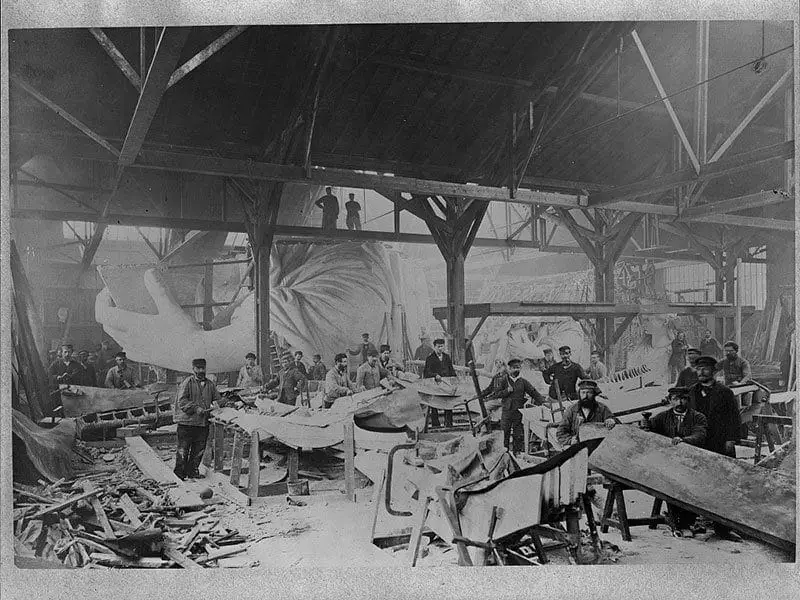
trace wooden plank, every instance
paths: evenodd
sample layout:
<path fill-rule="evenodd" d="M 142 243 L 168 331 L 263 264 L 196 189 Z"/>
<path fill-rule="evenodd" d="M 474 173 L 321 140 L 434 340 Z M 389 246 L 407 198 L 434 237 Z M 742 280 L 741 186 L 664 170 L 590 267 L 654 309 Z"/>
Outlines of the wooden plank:
<path fill-rule="evenodd" d="M 168 546 L 164 548 L 164 555 L 171 559 L 180 566 L 187 569 L 202 569 L 203 567 L 189 558 L 182 552 L 174 547 Z"/>
<path fill-rule="evenodd" d="M 243 454 L 243 446 L 244 444 L 243 433 L 237 429 L 234 434 L 232 459 L 230 477 L 230 484 L 238 488 L 240 480 Z"/>
<path fill-rule="evenodd" d="M 354 461 L 355 457 L 354 424 L 352 418 L 344 422 L 344 440 L 345 462 L 345 494 L 348 500 L 355 502 L 355 468 Z"/>
<path fill-rule="evenodd" d="M 250 434 L 250 451 L 248 465 L 249 463 L 248 484 L 248 496 L 252 498 L 257 497 L 259 492 L 260 462 L 260 456 L 259 445 L 260 441 L 258 431 L 252 431 Z"/>
<path fill-rule="evenodd" d="M 426 495 L 419 499 L 418 505 L 414 517 L 414 523 L 409 542 L 408 553 L 408 559 L 409 566 L 416 566 L 424 527 L 428 515 L 431 498 Z"/>
<path fill-rule="evenodd" d="M 168 485 L 172 485 L 176 487 L 167 491 L 168 496 L 176 506 L 183 508 L 195 506 L 204 506 L 205 504 L 198 494 L 186 486 L 158 456 L 150 445 L 139 436 L 125 438 L 127 449 L 131 457 L 145 476 L 152 479 L 158 483 Z"/>
<path fill-rule="evenodd" d="M 224 450 L 225 426 L 219 423 L 218 423 L 214 430 L 213 453 L 213 460 L 214 470 L 218 472 L 222 471 L 224 467 Z"/>
<path fill-rule="evenodd" d="M 777 336 L 778 329 L 781 321 L 782 313 L 782 303 L 779 299 L 776 303 L 769 335 L 765 356 L 766 361 L 771 361 L 773 357 Z"/>
<path fill-rule="evenodd" d="M 689 220 L 693 222 L 702 222 L 733 226 L 737 226 L 778 231 L 793 232 L 795 228 L 795 222 L 790 220 L 747 216 L 727 214 L 718 214 L 716 215 L 707 215 L 691 217 Z"/>
<path fill-rule="evenodd" d="M 721 201 L 718 201 L 690 207 L 683 210 L 680 216 L 682 220 L 693 220 L 694 217 L 723 214 L 733 212 L 775 204 L 792 201 L 792 197 L 781 194 L 774 190 L 772 191 L 762 191 Z"/>
<path fill-rule="evenodd" d="M 383 468 L 378 479 L 375 483 L 374 492 L 372 497 L 373 507 L 373 515 L 369 540 L 371 544 L 375 538 L 375 534 L 378 518 L 382 504 L 384 485 L 385 487 L 386 473 L 386 469 Z"/>
<path fill-rule="evenodd" d="M 686 444 L 673 445 L 666 437 L 640 430 L 637 426 L 617 425 L 588 459 L 590 468 L 633 488 L 675 504 L 781 548 L 793 549 L 795 544 L 796 484 L 792 478 Z"/>
<path fill-rule="evenodd" d="M 224 496 L 240 506 L 250 506 L 252 503 L 251 497 L 240 490 L 238 486 L 232 485 L 229 479 L 222 473 L 212 471 L 204 466 L 201 469 L 207 482 L 214 485 Z"/>
<path fill-rule="evenodd" d="M 32 516 L 31 519 L 37 519 L 43 516 L 51 513 L 58 512 L 80 501 L 89 499 L 96 496 L 101 491 L 97 489 L 90 490 L 86 490 L 83 494 L 79 494 L 56 504 L 54 504 L 41 510 Z"/>
<path fill-rule="evenodd" d="M 119 498 L 119 505 L 134 527 L 139 527 L 142 525 L 141 514 L 132 499 L 125 493 Z"/>

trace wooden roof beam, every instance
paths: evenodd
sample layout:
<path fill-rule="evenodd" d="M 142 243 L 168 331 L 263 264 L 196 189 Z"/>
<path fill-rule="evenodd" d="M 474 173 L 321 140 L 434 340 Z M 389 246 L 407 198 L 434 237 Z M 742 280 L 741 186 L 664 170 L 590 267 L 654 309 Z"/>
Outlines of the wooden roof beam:
<path fill-rule="evenodd" d="M 590 195 L 588 206 L 594 208 L 639 196 L 643 196 L 671 189 L 699 181 L 711 180 L 735 172 L 745 170 L 763 162 L 781 159 L 786 160 L 794 157 L 794 139 L 781 143 L 734 155 L 702 167 L 699 175 L 696 175 L 693 169 L 689 168 L 658 177 L 646 179 L 633 183 L 620 186 Z"/>
<path fill-rule="evenodd" d="M 127 132 L 119 158 L 119 165 L 123 167 L 131 165 L 136 158 L 141 148 L 171 76 L 179 59 L 181 51 L 191 28 L 179 27 L 177 28 L 164 28 L 161 35 L 150 66 L 143 84 L 141 93 Z"/>
<path fill-rule="evenodd" d="M 792 196 L 782 194 L 777 190 L 771 191 L 763 191 L 738 197 L 691 207 L 684 210 L 680 216 L 680 220 L 695 220 L 696 217 L 701 217 L 728 213 L 776 204 L 795 200 Z"/>
<path fill-rule="evenodd" d="M 89 31 L 95 38 L 103 49 L 109 56 L 138 92 L 142 87 L 141 79 L 132 66 L 115 45 L 100 28 L 90 28 Z"/>
<path fill-rule="evenodd" d="M 795 221 L 769 218 L 744 216 L 729 214 L 720 214 L 718 215 L 706 215 L 691 218 L 693 222 L 702 222 L 733 226 L 788 232 L 795 232 Z"/>
<path fill-rule="evenodd" d="M 217 52 L 246 30 L 248 26 L 236 26 L 230 28 L 224 33 L 174 71 L 171 75 L 167 85 L 167 89 L 172 86 L 206 61 Z"/>

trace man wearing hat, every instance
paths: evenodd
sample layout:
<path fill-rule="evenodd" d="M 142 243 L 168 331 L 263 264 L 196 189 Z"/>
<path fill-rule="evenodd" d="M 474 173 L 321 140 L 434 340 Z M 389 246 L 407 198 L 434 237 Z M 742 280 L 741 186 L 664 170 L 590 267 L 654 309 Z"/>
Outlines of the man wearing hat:
<path fill-rule="evenodd" d="M 305 364 L 302 360 L 304 356 L 302 350 L 298 350 L 294 352 L 294 365 L 297 370 L 301 372 L 306 379 L 308 379 L 308 372 L 307 368 Z"/>
<path fill-rule="evenodd" d="M 450 355 L 444 352 L 445 340 L 441 338 L 436 338 L 433 346 L 434 352 L 427 357 L 423 372 L 423 378 L 429 378 L 433 377 L 438 383 L 442 377 L 455 377 L 456 375 Z M 440 424 L 438 410 L 431 407 L 429 412 L 431 419 L 431 425 L 439 428 Z M 453 423 L 451 410 L 444 410 L 445 427 L 452 427 Z"/>
<path fill-rule="evenodd" d="M 192 374 L 181 382 L 178 391 L 175 409 L 174 421 L 177 425 L 177 448 L 174 472 L 180 479 L 193 478 L 200 478 L 199 468 L 204 452 L 209 430 L 208 421 L 211 411 L 220 407 L 220 396 L 215 384 L 206 377 L 206 360 L 202 358 L 192 359 Z"/>
<path fill-rule="evenodd" d="M 707 419 L 703 414 L 690 407 L 690 390 L 686 387 L 677 386 L 669 389 L 670 409 L 661 412 L 650 419 L 648 429 L 654 433 L 671 438 L 673 445 L 684 443 L 700 447 L 705 443 L 707 432 Z M 693 537 L 692 527 L 694 526 L 697 516 L 693 513 L 672 504 L 668 504 L 670 523 L 674 533 L 679 537 Z"/>
<path fill-rule="evenodd" d="M 368 354 L 371 350 L 377 352 L 377 349 L 373 343 L 369 339 L 369 333 L 362 333 L 362 341 L 359 349 L 355 350 L 347 350 L 351 356 L 356 356 L 360 355 L 360 360 L 359 365 L 367 362 Z"/>
<path fill-rule="evenodd" d="M 426 334 L 422 333 L 420 336 L 421 345 L 414 351 L 414 360 L 421 361 L 425 361 L 434 351 L 433 347 L 430 344 L 430 338 Z"/>
<path fill-rule="evenodd" d="M 89 352 L 86 350 L 81 350 L 78 354 L 78 360 L 82 370 L 80 382 L 80 385 L 92 387 L 97 387 L 97 375 L 93 364 L 89 363 Z"/>
<path fill-rule="evenodd" d="M 264 377 L 262 369 L 256 362 L 256 355 L 252 352 L 247 352 L 245 359 L 245 364 L 240 370 L 237 382 L 237 387 L 248 388 L 254 388 L 261 387 L 264 383 Z"/>
<path fill-rule="evenodd" d="M 691 400 L 690 405 L 706 417 L 708 424 L 707 438 L 704 447 L 708 450 L 735 458 L 735 444 L 740 438 L 740 425 L 739 408 L 732 392 L 728 387 L 714 379 L 717 362 L 712 356 L 701 356 L 696 361 L 699 382 L 690 388 Z"/>
<path fill-rule="evenodd" d="M 387 344 L 380 345 L 380 351 L 379 362 L 380 366 L 387 370 L 392 377 L 396 377 L 403 372 L 401 367 L 391 358 L 391 347 Z"/>
<path fill-rule="evenodd" d="M 578 393 L 579 401 L 565 410 L 562 420 L 558 426 L 556 436 L 559 443 L 564 447 L 571 445 L 579 441 L 579 429 L 582 423 L 604 423 L 608 429 L 612 429 L 616 423 L 613 413 L 606 405 L 596 400 L 596 396 L 601 392 L 596 381 L 587 379 L 580 382 Z"/>
<path fill-rule="evenodd" d="M 558 399 L 558 394 L 556 390 L 556 383 L 557 383 L 562 395 L 567 398 L 572 400 L 577 399 L 578 395 L 576 388 L 577 379 L 589 379 L 588 375 L 579 364 L 571 361 L 571 348 L 565 345 L 559 348 L 559 353 L 562 360 L 555 364 L 543 372 L 543 378 L 545 382 L 550 385 L 549 392 L 549 396 L 554 399 Z"/>
<path fill-rule="evenodd" d="M 105 388 L 128 389 L 141 386 L 133 370 L 127 363 L 127 358 L 125 352 L 120 351 L 115 354 L 115 366 L 111 367 L 108 371 L 105 378 Z"/>
<path fill-rule="evenodd" d="M 687 356 L 689 364 L 679 374 L 675 384 L 678 387 L 682 387 L 689 388 L 693 385 L 698 382 L 696 361 L 700 356 L 700 350 L 691 346 L 687 351 Z"/>
<path fill-rule="evenodd" d="M 324 388 L 324 408 L 330 408 L 337 398 L 353 394 L 357 392 L 355 384 L 351 382 L 348 376 L 348 358 L 346 353 L 338 353 L 334 358 L 334 366 L 326 373 Z"/>
<path fill-rule="evenodd" d="M 706 450 L 734 458 L 736 457 L 735 443 L 740 440 L 741 423 L 738 405 L 730 388 L 714 379 L 717 362 L 713 356 L 702 356 L 697 359 L 698 377 L 699 381 L 690 389 L 690 406 L 705 416 L 707 421 L 707 431 L 706 440 L 703 446 Z M 715 522 L 714 527 L 716 532 L 720 537 L 731 538 L 738 542 L 741 538 L 725 526 Z"/>
<path fill-rule="evenodd" d="M 530 398 L 533 404 L 540 405 L 544 404 L 544 399 L 531 383 L 521 376 L 521 359 L 513 358 L 508 361 L 508 370 L 503 383 L 499 385 L 494 396 L 502 399 L 501 423 L 504 439 L 504 447 L 515 455 L 523 450 L 524 437 L 522 422 L 522 415 L 519 409 L 526 406 L 526 396 Z M 513 448 L 510 444 L 513 430 Z"/>
<path fill-rule="evenodd" d="M 296 405 L 298 396 L 305 387 L 306 383 L 306 377 L 295 367 L 293 355 L 289 352 L 284 352 L 281 357 L 282 370 L 277 374 L 273 376 L 263 389 L 269 391 L 277 388 L 277 401 L 289 405 Z"/>
<path fill-rule="evenodd" d="M 377 351 L 370 351 L 368 354 L 367 362 L 358 367 L 356 379 L 356 388 L 363 388 L 367 390 L 378 388 L 382 379 L 390 376 L 389 371 L 384 368 L 380 363 Z"/>

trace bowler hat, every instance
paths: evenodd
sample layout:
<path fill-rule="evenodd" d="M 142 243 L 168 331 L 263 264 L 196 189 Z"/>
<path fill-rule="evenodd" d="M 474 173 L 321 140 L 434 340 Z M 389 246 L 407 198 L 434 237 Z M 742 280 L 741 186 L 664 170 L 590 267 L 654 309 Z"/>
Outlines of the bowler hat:
<path fill-rule="evenodd" d="M 671 395 L 682 396 L 688 396 L 690 393 L 690 388 L 681 386 L 676 386 L 668 389 L 668 393 Z"/>
<path fill-rule="evenodd" d="M 707 356 L 700 356 L 696 361 L 695 365 L 698 367 L 711 367 L 713 368 L 717 366 L 717 361 L 714 357 L 705 355 Z"/>

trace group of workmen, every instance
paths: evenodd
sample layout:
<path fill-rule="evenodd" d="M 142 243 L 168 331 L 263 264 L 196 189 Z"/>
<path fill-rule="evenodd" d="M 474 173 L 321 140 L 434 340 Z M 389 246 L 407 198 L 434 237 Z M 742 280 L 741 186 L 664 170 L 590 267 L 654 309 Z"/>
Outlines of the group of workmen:
<path fill-rule="evenodd" d="M 268 380 L 264 376 L 262 369 L 256 362 L 256 355 L 251 352 L 246 355 L 246 362 L 239 372 L 237 387 L 248 388 L 258 388 L 263 392 L 270 393 L 281 403 L 295 405 L 299 396 L 309 391 L 308 381 L 320 381 L 324 394 L 323 407 L 330 408 L 337 398 L 380 387 L 382 380 L 395 378 L 403 372 L 401 367 L 392 357 L 391 347 L 387 344 L 380 345 L 380 350 L 373 344 L 368 333 L 363 333 L 360 346 L 334 355 L 334 366 L 330 370 L 323 364 L 319 353 L 312 357 L 313 363 L 309 368 L 303 361 L 304 353 L 300 350 L 293 352 L 284 352 L 281 357 L 281 369 Z M 349 369 L 349 356 L 360 357 L 359 366 L 352 378 Z"/>
<path fill-rule="evenodd" d="M 728 341 L 724 346 L 726 357 L 720 362 L 714 356 L 701 355 L 697 349 L 689 348 L 690 365 L 682 370 L 676 384 L 668 390 L 670 408 L 641 423 L 643 428 L 671 439 L 673 445 L 684 443 L 734 458 L 736 454 L 735 446 L 742 436 L 739 407 L 729 386 L 741 384 L 750 379 L 749 363 L 738 356 L 738 344 Z M 611 430 L 618 422 L 612 411 L 598 399 L 602 392 L 598 383 L 578 364 L 572 361 L 570 347 L 564 346 L 558 349 L 562 360 L 546 368 L 542 373 L 550 388 L 547 401 L 521 374 L 521 360 L 513 359 L 499 369 L 486 393 L 487 399 L 500 399 L 502 407 L 501 420 L 505 447 L 515 455 L 522 450 L 524 439 L 521 408 L 566 399 L 577 399 L 576 403 L 566 409 L 557 428 L 556 438 L 561 447 L 565 448 L 580 441 L 580 428 L 583 423 L 599 423 Z M 704 526 L 697 523 L 697 516 L 689 511 L 669 505 L 670 524 L 677 536 L 688 537 L 704 530 Z M 737 535 L 725 526 L 715 523 L 714 528 L 718 535 L 737 540 Z M 723 374 L 725 383 L 716 379 L 717 372 Z"/>
<path fill-rule="evenodd" d="M 80 350 L 75 361 L 73 344 L 63 343 L 59 350 L 51 355 L 52 360 L 48 368 L 52 389 L 57 390 L 62 385 L 74 385 L 120 389 L 128 389 L 140 387 L 140 382 L 134 370 L 128 363 L 126 353 L 122 351 L 116 352 L 111 358 L 107 343 L 102 345 L 99 351 Z"/>

